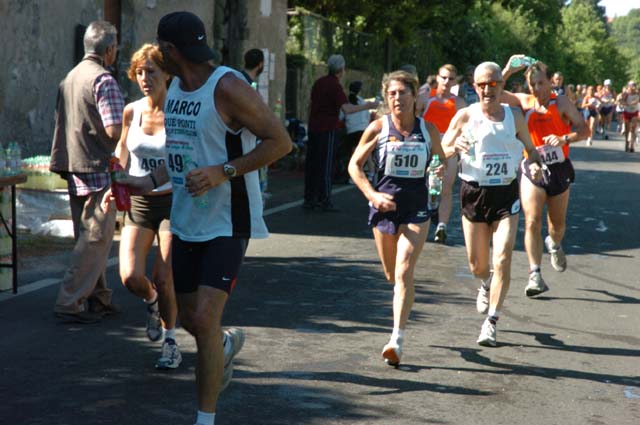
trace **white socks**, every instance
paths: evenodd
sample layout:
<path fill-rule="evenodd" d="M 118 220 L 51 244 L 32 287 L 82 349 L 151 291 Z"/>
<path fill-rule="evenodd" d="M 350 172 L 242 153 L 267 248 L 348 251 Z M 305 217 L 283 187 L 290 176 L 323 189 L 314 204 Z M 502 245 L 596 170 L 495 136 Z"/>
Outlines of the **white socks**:
<path fill-rule="evenodd" d="M 144 301 L 147 305 L 152 306 L 155 304 L 157 309 L 158 293 L 157 291 L 156 291 L 154 296 L 150 299 L 148 300 L 144 300 Z"/>
<path fill-rule="evenodd" d="M 390 339 L 390 343 L 395 343 L 399 345 L 401 345 L 404 337 L 404 330 L 398 328 L 394 328 Z"/>
<path fill-rule="evenodd" d="M 167 329 L 163 327 L 164 336 L 165 340 L 167 339 L 171 339 L 175 341 L 175 328 L 169 329 Z"/>
<path fill-rule="evenodd" d="M 214 425 L 215 421 L 215 413 L 209 413 L 203 412 L 198 410 L 197 415 L 196 425 Z"/>

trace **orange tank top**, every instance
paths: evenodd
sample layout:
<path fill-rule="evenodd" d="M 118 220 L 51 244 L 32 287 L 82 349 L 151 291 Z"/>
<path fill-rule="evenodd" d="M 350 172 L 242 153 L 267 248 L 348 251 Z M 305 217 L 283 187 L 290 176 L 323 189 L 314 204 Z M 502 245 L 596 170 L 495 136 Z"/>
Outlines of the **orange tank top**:
<path fill-rule="evenodd" d="M 440 134 L 444 134 L 448 128 L 449 125 L 456 112 L 455 98 L 451 97 L 443 103 L 433 96 L 427 103 L 426 111 L 423 116 L 423 119 L 434 124 L 438 130 Z"/>
<path fill-rule="evenodd" d="M 554 134 L 560 137 L 571 132 L 571 126 L 563 120 L 557 106 L 556 100 L 554 95 L 551 99 L 545 113 L 536 112 L 534 108 L 527 110 L 525 116 L 529 132 L 533 143 L 536 147 L 544 145 L 543 137 Z M 565 158 L 569 158 L 569 147 L 566 143 L 562 147 Z"/>

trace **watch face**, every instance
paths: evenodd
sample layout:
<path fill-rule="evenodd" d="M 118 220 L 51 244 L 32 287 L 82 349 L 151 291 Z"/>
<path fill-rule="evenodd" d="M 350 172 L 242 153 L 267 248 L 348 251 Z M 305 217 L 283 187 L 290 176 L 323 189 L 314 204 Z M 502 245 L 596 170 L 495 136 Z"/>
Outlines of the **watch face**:
<path fill-rule="evenodd" d="M 235 168 L 235 167 L 229 164 L 225 164 L 224 167 L 225 174 L 230 177 L 235 177 L 237 172 Z"/>

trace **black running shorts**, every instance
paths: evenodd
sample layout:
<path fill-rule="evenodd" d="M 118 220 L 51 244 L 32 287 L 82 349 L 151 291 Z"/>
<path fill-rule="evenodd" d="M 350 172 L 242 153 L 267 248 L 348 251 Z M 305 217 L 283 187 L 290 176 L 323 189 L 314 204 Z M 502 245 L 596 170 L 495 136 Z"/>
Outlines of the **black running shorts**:
<path fill-rule="evenodd" d="M 134 195 L 131 196 L 131 209 L 126 213 L 125 226 L 136 226 L 146 228 L 155 232 L 162 231 L 170 231 L 170 224 L 169 220 L 172 200 L 172 193 L 161 195 L 144 195 L 140 196 Z"/>
<path fill-rule="evenodd" d="M 490 224 L 495 221 L 499 221 L 510 216 L 518 214 L 520 210 L 520 205 L 518 183 L 515 178 L 512 183 L 506 186 L 489 186 L 481 187 L 475 182 L 467 182 L 461 179 L 460 192 L 461 210 L 463 216 L 472 222 L 481 222 Z"/>
<path fill-rule="evenodd" d="M 172 262 L 175 292 L 180 293 L 191 293 L 196 291 L 200 285 L 213 287 L 230 293 L 235 285 L 237 278 L 248 244 L 248 238 L 219 237 L 205 242 L 192 242 L 184 241 L 174 235 L 172 239 Z"/>
<path fill-rule="evenodd" d="M 531 175 L 529 169 L 530 164 L 527 159 L 523 160 L 521 168 L 524 175 L 531 183 L 538 187 L 543 188 L 549 197 L 560 195 L 568 189 L 571 183 L 573 183 L 575 179 L 575 172 L 571 162 L 567 157 L 564 162 L 547 165 L 549 172 L 546 181 L 540 180 L 534 180 Z"/>

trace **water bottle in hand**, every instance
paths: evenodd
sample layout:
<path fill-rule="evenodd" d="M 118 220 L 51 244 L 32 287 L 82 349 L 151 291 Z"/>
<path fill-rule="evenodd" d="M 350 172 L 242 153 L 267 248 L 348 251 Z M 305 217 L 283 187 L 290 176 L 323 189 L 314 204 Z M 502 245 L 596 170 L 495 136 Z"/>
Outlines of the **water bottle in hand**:
<path fill-rule="evenodd" d="M 428 179 L 429 186 L 428 187 L 428 209 L 431 211 L 437 210 L 439 206 L 440 198 L 442 190 L 442 181 L 440 177 L 438 177 L 435 171 L 441 164 L 438 154 L 434 155 L 430 165 L 430 169 Z"/>
<path fill-rule="evenodd" d="M 538 61 L 532 57 L 526 56 L 522 57 L 516 57 L 511 60 L 511 66 L 515 68 L 519 67 L 524 66 L 528 67 L 529 66 Z"/>
<path fill-rule="evenodd" d="M 113 154 L 109 161 L 109 169 L 111 177 L 111 186 L 112 194 L 115 199 L 116 207 L 118 211 L 129 211 L 131 207 L 130 193 L 127 186 L 117 182 L 117 177 L 124 172 L 124 170 L 120 163 L 118 158 Z"/>
<path fill-rule="evenodd" d="M 191 195 L 194 203 L 197 208 L 207 208 L 209 205 L 209 200 L 206 193 L 196 196 Z M 198 164 L 192 160 L 188 154 L 183 155 L 185 170 L 185 184 L 186 182 L 186 175 L 192 170 L 198 168 Z"/>

